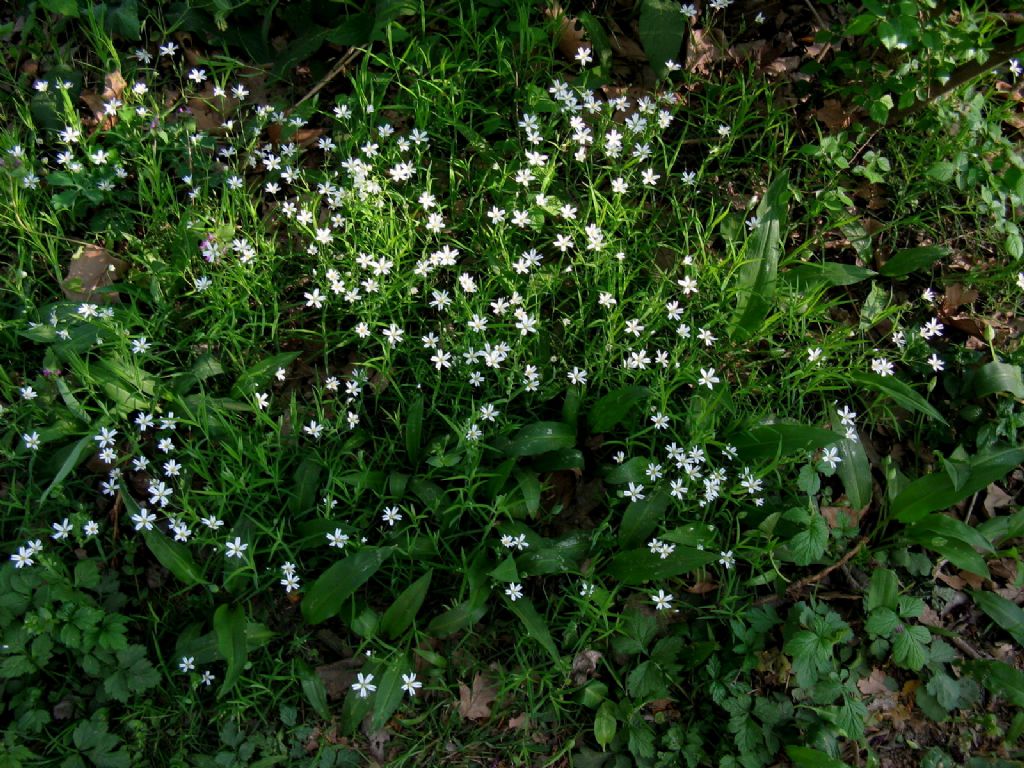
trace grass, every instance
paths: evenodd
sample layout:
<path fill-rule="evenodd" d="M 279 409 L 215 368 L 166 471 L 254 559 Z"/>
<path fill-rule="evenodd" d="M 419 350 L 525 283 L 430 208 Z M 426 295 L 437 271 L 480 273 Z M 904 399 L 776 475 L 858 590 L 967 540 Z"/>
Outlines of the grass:
<path fill-rule="evenodd" d="M 919 583 L 890 549 L 978 568 L 964 550 L 930 538 L 906 539 L 915 477 L 957 480 L 930 515 L 954 504 L 971 476 L 998 481 L 1019 462 L 1019 349 L 1011 336 L 973 347 L 940 298 L 955 281 L 976 289 L 985 310 L 1013 312 L 1021 299 L 1005 204 L 1020 198 L 995 182 L 999 167 L 1021 168 L 1016 146 L 1002 136 L 995 94 L 983 91 L 921 114 L 919 124 L 872 135 L 864 127 L 818 137 L 778 99 L 783 89 L 751 68 L 714 80 L 682 72 L 617 111 L 595 75 L 556 61 L 552 24 L 525 6 L 503 11 L 468 5 L 442 23 L 440 11 L 366 49 L 347 75 L 310 100 L 218 51 L 158 53 L 170 38 L 152 29 L 145 62 L 93 24 L 78 49 L 56 47 L 37 78 L 10 79 L 4 108 L 1 231 L 11 262 L 2 275 L 3 482 L 0 533 L 13 559 L 0 569 L 6 757 L 0 764 L 359 765 L 371 757 L 388 764 L 641 765 L 768 764 L 784 745 L 872 759 L 857 680 L 882 667 L 896 679 L 922 670 L 882 637 L 867 641 L 858 612 L 838 614 L 810 590 L 848 550 L 859 569 L 898 568 L 910 591 Z M 97 95 L 113 70 L 125 78 L 107 127 L 55 83 L 61 66 Z M 888 199 L 868 248 L 852 189 L 875 173 Z M 966 723 L 978 683 L 964 686 L 919 706 Z M 1009 557 L 1020 514 L 978 534 L 990 557 Z M 988 268 L 958 272 L 947 257 L 966 242 L 988 255 Z M 67 282 L 92 250 L 112 285 Z M 930 674 L 945 676 L 956 664 L 929 634 Z M 266 109 L 253 98 L 213 95 L 212 86 L 270 94 Z M 412 672 L 424 686 L 412 696 L 400 686 Z M 960 120 L 958 134 L 924 129 Z M 356 673 L 377 687 L 362 697 Z"/>

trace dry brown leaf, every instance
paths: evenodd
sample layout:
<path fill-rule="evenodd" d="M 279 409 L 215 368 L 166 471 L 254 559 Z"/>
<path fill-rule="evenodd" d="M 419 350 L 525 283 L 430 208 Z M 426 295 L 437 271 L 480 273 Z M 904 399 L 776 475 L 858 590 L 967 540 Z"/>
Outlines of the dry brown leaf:
<path fill-rule="evenodd" d="M 1014 497 L 993 482 L 986 488 L 986 495 L 983 504 L 984 508 L 990 516 L 995 516 L 997 510 L 1004 509 L 1014 504 Z"/>
<path fill-rule="evenodd" d="M 99 130 L 109 130 L 117 121 L 116 115 L 106 115 L 106 104 L 115 99 L 120 100 L 127 84 L 120 71 L 116 70 L 105 75 L 105 86 L 102 95 L 98 95 L 92 90 L 83 90 L 79 97 L 89 108 L 92 113 Z"/>
<path fill-rule="evenodd" d="M 576 686 L 584 685 L 596 672 L 597 665 L 603 656 L 600 652 L 593 650 L 585 650 L 576 654 L 573 660 L 572 667 L 572 672 L 573 684 Z"/>
<path fill-rule="evenodd" d="M 474 677 L 471 688 L 460 682 L 459 685 L 460 693 L 458 707 L 459 714 L 463 719 L 476 720 L 489 718 L 491 714 L 490 706 L 497 696 L 497 688 L 491 680 L 478 672 Z"/>
<path fill-rule="evenodd" d="M 102 288 L 112 285 L 114 281 L 123 275 L 127 267 L 125 262 L 109 253 L 104 247 L 96 245 L 88 245 L 75 253 L 71 258 L 67 275 L 62 283 L 62 289 L 66 298 L 72 301 L 81 302 L 109 303 L 120 301 L 117 292 L 99 292 Z"/>
<path fill-rule="evenodd" d="M 508 723 L 508 727 L 510 730 L 523 729 L 527 728 L 529 724 L 529 715 L 525 712 L 509 719 Z"/>
<path fill-rule="evenodd" d="M 700 74 L 708 74 L 712 66 L 728 58 L 728 48 L 724 33 L 719 29 L 692 29 L 691 34 L 691 40 L 687 52 L 686 68 L 690 71 Z"/>
<path fill-rule="evenodd" d="M 963 590 L 967 583 L 959 576 L 947 574 L 941 571 L 936 574 L 936 578 L 954 590 Z"/>
<path fill-rule="evenodd" d="M 816 118 L 826 126 L 830 131 L 835 132 L 846 129 L 852 124 L 854 116 L 853 112 L 846 109 L 838 99 L 826 99 L 822 107 L 815 111 Z"/>
<path fill-rule="evenodd" d="M 356 678 L 356 668 L 361 665 L 362 661 L 358 659 L 347 659 L 316 667 L 314 671 L 324 684 L 328 698 L 335 699 L 344 697 Z"/>
<path fill-rule="evenodd" d="M 891 692 L 885 683 L 886 675 L 881 669 L 874 668 L 868 677 L 858 680 L 857 686 L 861 693 L 865 695 L 887 694 Z"/>
<path fill-rule="evenodd" d="M 686 587 L 686 591 L 691 594 L 698 594 L 696 595 L 705 594 L 714 591 L 718 588 L 718 583 L 713 581 L 700 581 L 690 587 Z"/>
<path fill-rule="evenodd" d="M 974 590 L 979 590 L 983 589 L 984 579 L 978 575 L 962 570 L 957 574 Z"/>

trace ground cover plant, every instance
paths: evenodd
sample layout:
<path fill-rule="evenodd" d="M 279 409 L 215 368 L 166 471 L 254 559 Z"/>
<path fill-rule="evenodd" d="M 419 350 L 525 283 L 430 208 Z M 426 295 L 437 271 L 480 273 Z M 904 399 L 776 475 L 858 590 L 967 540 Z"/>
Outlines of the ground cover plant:
<path fill-rule="evenodd" d="M 918 3 L 790 9 L 646 2 L 596 9 L 508 3 L 384 4 L 329 18 L 309 4 L 96 5 L 54 1 L 24 4 L 7 25 L 0 139 L 3 237 L 0 504 L 0 697 L 4 718 L 0 766 L 489 765 L 669 766 L 1012 765 L 1023 754 L 1021 431 L 1022 162 L 1018 12 Z"/>

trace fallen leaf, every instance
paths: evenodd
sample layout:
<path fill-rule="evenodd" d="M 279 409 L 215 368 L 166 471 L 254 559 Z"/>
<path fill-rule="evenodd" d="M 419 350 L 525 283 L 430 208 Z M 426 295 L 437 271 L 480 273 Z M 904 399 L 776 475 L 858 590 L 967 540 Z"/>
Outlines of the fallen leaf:
<path fill-rule="evenodd" d="M 983 503 L 984 509 L 988 512 L 990 516 L 995 516 L 997 510 L 1008 508 L 1014 504 L 1014 497 L 1009 494 L 993 482 L 986 488 L 986 495 Z"/>
<path fill-rule="evenodd" d="M 488 718 L 491 714 L 490 704 L 494 701 L 497 695 L 497 686 L 489 679 L 478 672 L 474 677 L 471 688 L 460 682 L 459 687 L 460 691 L 458 707 L 459 715 L 464 719 L 475 720 Z"/>
<path fill-rule="evenodd" d="M 941 571 L 936 574 L 937 579 L 953 589 L 958 590 L 963 590 L 967 583 L 959 576 L 947 574 Z"/>
<path fill-rule="evenodd" d="M 714 591 L 718 588 L 718 583 L 713 581 L 701 581 L 685 589 L 688 593 L 697 595 L 704 594 Z"/>
<path fill-rule="evenodd" d="M 857 686 L 861 693 L 865 695 L 886 694 L 890 693 L 890 689 L 885 685 L 886 675 L 881 669 L 874 668 L 868 677 L 857 680 Z"/>
<path fill-rule="evenodd" d="M 847 129 L 852 125 L 854 117 L 854 112 L 845 108 L 839 100 L 835 99 L 825 99 L 823 106 L 815 111 L 816 118 L 821 122 L 832 132 L 836 132 Z"/>
<path fill-rule="evenodd" d="M 687 58 L 686 67 L 689 71 L 700 74 L 708 74 L 713 65 L 728 58 L 728 48 L 724 33 L 718 29 L 692 29 L 690 45 L 687 50 Z"/>
<path fill-rule="evenodd" d="M 344 697 L 356 678 L 356 670 L 363 662 L 359 659 L 347 659 L 316 667 L 315 672 L 324 684 L 329 699 L 336 699 Z"/>
<path fill-rule="evenodd" d="M 103 288 L 109 286 L 126 271 L 127 263 L 112 255 L 102 246 L 94 245 L 86 245 L 71 256 L 67 275 L 62 283 L 62 289 L 66 298 L 72 301 L 102 303 L 119 302 L 119 295 L 115 292 L 99 292 Z"/>
<path fill-rule="evenodd" d="M 92 90 L 83 90 L 79 97 L 89 108 L 93 115 L 99 130 L 109 130 L 117 121 L 116 115 L 110 115 L 106 113 L 106 105 L 114 99 L 120 100 L 127 84 L 120 71 L 116 70 L 105 75 L 104 88 L 102 95 L 98 95 Z"/>
<path fill-rule="evenodd" d="M 573 684 L 576 686 L 582 686 L 593 676 L 602 657 L 600 652 L 593 650 L 585 650 L 576 654 L 573 660 L 572 667 L 572 672 Z"/>
<path fill-rule="evenodd" d="M 528 728 L 529 722 L 529 718 L 528 714 L 524 712 L 508 720 L 508 728 L 512 730 Z"/>

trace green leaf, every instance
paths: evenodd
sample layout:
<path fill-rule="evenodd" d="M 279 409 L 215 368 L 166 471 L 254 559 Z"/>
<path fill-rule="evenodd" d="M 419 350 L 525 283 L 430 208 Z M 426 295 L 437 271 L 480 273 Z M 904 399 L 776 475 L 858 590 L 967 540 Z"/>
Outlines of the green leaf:
<path fill-rule="evenodd" d="M 978 591 L 971 591 L 971 596 L 975 602 L 993 621 L 1010 635 L 1018 645 L 1024 646 L 1024 611 L 1015 603 L 992 592 Z"/>
<path fill-rule="evenodd" d="M 916 672 L 923 668 L 928 659 L 927 645 L 931 639 L 931 635 L 927 628 L 917 625 L 908 625 L 904 624 L 902 632 L 895 632 L 893 644 L 893 660 L 898 665 Z"/>
<path fill-rule="evenodd" d="M 959 488 L 955 488 L 953 482 L 945 472 L 934 473 L 917 479 L 911 483 L 898 494 L 891 504 L 892 512 L 899 522 L 909 523 L 919 520 L 929 513 L 948 508 L 1003 478 L 1024 461 L 1024 450 L 1007 447 L 998 447 L 969 458 L 970 478 Z"/>
<path fill-rule="evenodd" d="M 605 700 L 598 709 L 595 716 L 594 727 L 595 739 L 602 748 L 602 750 L 606 749 L 613 739 L 617 730 L 617 720 L 615 714 L 615 704 L 609 700 Z"/>
<path fill-rule="evenodd" d="M 488 574 L 497 581 L 505 583 L 510 583 L 519 581 L 519 577 L 514 557 L 510 555 Z"/>
<path fill-rule="evenodd" d="M 960 695 L 960 685 L 957 680 L 942 672 L 938 672 L 932 675 L 926 686 L 927 692 L 932 695 L 942 708 L 948 712 L 956 708 Z"/>
<path fill-rule="evenodd" d="M 838 438 L 834 432 L 816 427 L 798 424 L 778 423 L 758 426 L 733 437 L 731 441 L 744 461 L 757 461 L 786 456 L 796 453 L 809 452 L 835 444 Z"/>
<path fill-rule="evenodd" d="M 929 268 L 937 260 L 944 258 L 950 254 L 951 250 L 944 246 L 924 246 L 920 247 L 900 250 L 896 253 L 880 268 L 879 273 L 884 276 L 891 277 L 901 277 L 920 269 Z"/>
<path fill-rule="evenodd" d="M 779 275 L 780 281 L 793 286 L 797 290 L 803 290 L 817 285 L 836 286 L 847 286 L 861 282 L 876 275 L 875 271 L 867 268 L 833 262 L 817 263 L 799 263 Z"/>
<path fill-rule="evenodd" d="M 736 292 L 736 307 L 730 335 L 739 340 L 747 339 L 760 327 L 773 303 L 779 262 L 785 230 L 790 195 L 788 170 L 784 170 L 770 185 L 756 212 L 758 224 L 746 242 L 743 252 L 744 262 L 737 275 Z"/>
<path fill-rule="evenodd" d="M 394 547 L 367 547 L 334 564 L 321 575 L 306 594 L 301 605 L 303 617 L 308 624 L 318 624 L 337 614 L 343 604 L 354 592 L 371 578 L 392 553 Z"/>
<path fill-rule="evenodd" d="M 848 764 L 830 756 L 826 753 L 809 747 L 798 746 L 790 744 L 785 747 L 786 753 L 797 768 L 849 768 Z"/>
<path fill-rule="evenodd" d="M 866 453 L 860 441 L 843 438 L 836 441 L 840 462 L 837 473 L 842 481 L 849 505 L 855 510 L 859 510 L 870 504 L 872 499 L 873 483 L 870 466 Z M 845 430 L 837 414 L 833 409 L 832 416 L 832 427 L 835 434 L 844 434 Z"/>
<path fill-rule="evenodd" d="M 57 459 L 63 454 L 64 458 L 54 478 L 39 497 L 39 503 L 44 502 L 55 487 L 61 484 L 64 480 L 80 463 L 86 459 L 90 448 L 95 444 L 91 435 L 81 438 L 68 452 L 65 448 L 52 458 Z"/>
<path fill-rule="evenodd" d="M 1024 398 L 1024 383 L 1021 366 L 1014 365 L 998 362 L 991 362 L 978 369 L 973 380 L 976 397 L 981 397 L 1000 392 L 1007 392 L 1018 398 Z"/>
<path fill-rule="evenodd" d="M 647 387 L 639 386 L 630 386 L 614 390 L 600 398 L 588 412 L 587 419 L 591 432 L 596 433 L 606 432 L 624 419 L 630 411 L 650 397 L 650 391 Z"/>
<path fill-rule="evenodd" d="M 574 427 L 561 422 L 536 422 L 521 429 L 511 441 L 505 453 L 514 457 L 531 456 L 574 446 L 576 441 L 576 431 Z"/>
<path fill-rule="evenodd" d="M 946 161 L 941 161 L 932 164 L 926 172 L 926 176 L 930 179 L 940 182 L 948 182 L 952 179 L 956 171 L 956 164 Z"/>
<path fill-rule="evenodd" d="M 432 570 L 426 573 L 406 588 L 385 612 L 382 617 L 380 627 L 383 634 L 389 639 L 393 640 L 399 637 L 410 626 L 423 603 L 428 592 L 432 577 Z"/>
<path fill-rule="evenodd" d="M 815 510 L 806 516 L 805 528 L 797 533 L 788 543 L 788 548 L 792 554 L 794 562 L 798 565 L 807 565 L 820 559 L 825 551 L 829 536 L 828 524 L 823 516 Z"/>
<path fill-rule="evenodd" d="M 486 605 L 473 600 L 467 600 L 460 603 L 433 618 L 427 627 L 427 633 L 434 637 L 446 637 L 473 626 L 486 614 L 487 609 Z"/>
<path fill-rule="evenodd" d="M 1024 708 L 1024 673 L 1002 662 L 993 660 L 974 660 L 965 662 L 961 665 L 991 692 L 996 695 L 1004 698 L 1012 704 L 1018 707 Z"/>
<path fill-rule="evenodd" d="M 409 406 L 406 416 L 405 441 L 407 454 L 414 465 L 420 459 L 422 444 L 422 432 L 424 409 L 424 399 L 422 395 L 417 395 Z"/>
<path fill-rule="evenodd" d="M 869 588 L 866 600 L 866 609 L 870 612 L 881 606 L 892 610 L 896 610 L 899 591 L 899 586 L 896 573 L 889 569 L 880 568 L 873 571 L 871 576 Z"/>
<path fill-rule="evenodd" d="M 377 731 L 383 728 L 400 705 L 403 697 L 403 684 L 402 675 L 410 672 L 411 668 L 404 656 L 399 656 L 391 661 L 381 676 L 374 697 L 373 717 L 371 723 L 371 731 Z"/>
<path fill-rule="evenodd" d="M 545 618 L 538 613 L 530 599 L 524 597 L 515 601 L 507 600 L 509 609 L 518 616 L 526 629 L 528 635 L 538 642 L 548 653 L 556 664 L 560 663 L 560 655 L 552 637 Z"/>
<path fill-rule="evenodd" d="M 896 629 L 901 623 L 899 617 L 894 610 L 887 607 L 878 607 L 869 613 L 868 619 L 865 624 L 865 628 L 869 635 L 885 638 L 889 638 Z"/>
<path fill-rule="evenodd" d="M 142 534 L 148 548 L 161 564 L 183 582 L 190 585 L 206 584 L 201 571 L 194 561 L 188 549 L 184 544 L 172 540 L 155 530 L 144 530 Z M 122 494 L 127 509 L 132 514 L 131 506 L 136 506 L 136 513 L 139 509 L 133 498 L 129 505 L 128 501 L 131 497 L 127 494 Z"/>
<path fill-rule="evenodd" d="M 537 477 L 536 473 L 515 469 L 513 473 L 523 497 L 527 512 L 534 517 L 539 510 L 541 497 L 541 485 Z"/>
<path fill-rule="evenodd" d="M 246 618 L 244 609 L 241 605 L 231 606 L 223 603 L 215 610 L 213 624 L 219 651 L 227 663 L 225 677 L 217 696 L 222 696 L 231 690 L 239 679 L 247 658 L 246 634 Z"/>
<path fill-rule="evenodd" d="M 615 485 L 622 485 L 630 482 L 639 483 L 643 483 L 646 476 L 646 467 L 649 462 L 644 457 L 638 456 L 628 460 L 622 464 L 614 466 L 607 472 L 604 479 L 607 483 Z"/>
<path fill-rule="evenodd" d="M 673 0 L 643 0 L 638 26 L 640 41 L 652 67 L 657 74 L 662 74 L 666 60 L 679 60 L 682 42 L 687 30 L 687 18 L 679 12 L 679 4 Z"/>
<path fill-rule="evenodd" d="M 665 491 L 656 491 L 641 500 L 632 502 L 626 508 L 619 529 L 619 546 L 624 549 L 633 548 L 645 542 L 647 538 L 658 526 L 662 520 L 670 498 Z"/>
<path fill-rule="evenodd" d="M 42 7 L 51 12 L 59 14 L 63 16 L 75 18 L 79 17 L 79 10 L 77 0 L 39 0 Z"/>
<path fill-rule="evenodd" d="M 974 529 L 953 518 L 942 515 L 929 515 L 905 529 L 904 534 L 908 539 L 942 555 L 959 568 L 988 578 L 990 575 L 984 558 L 977 553 L 976 548 L 990 553 L 994 551 L 992 545 Z"/>
<path fill-rule="evenodd" d="M 791 656 L 798 686 L 806 688 L 815 683 L 821 674 L 829 671 L 832 666 L 832 642 L 827 638 L 823 638 L 811 630 L 801 630 L 793 635 L 784 645 L 784 652 Z"/>
<path fill-rule="evenodd" d="M 853 384 L 857 384 L 887 396 L 905 409 L 918 412 L 928 416 L 946 425 L 946 421 L 940 413 L 918 393 L 905 383 L 891 376 L 883 377 L 875 373 L 863 372 L 855 372 L 845 375 Z"/>
<path fill-rule="evenodd" d="M 279 368 L 287 368 L 299 356 L 299 352 L 289 352 L 275 355 L 264 359 L 252 366 L 240 375 L 232 387 L 230 395 L 234 400 L 249 401 L 254 393 L 269 383 L 272 377 Z"/>
<path fill-rule="evenodd" d="M 677 546 L 675 551 L 664 559 L 646 549 L 634 549 L 621 552 L 614 557 L 607 570 L 610 576 L 625 584 L 634 586 L 653 581 L 670 578 L 693 571 L 718 559 L 718 554 L 689 547 Z"/>
<path fill-rule="evenodd" d="M 299 659 L 295 662 L 302 689 L 307 700 L 319 717 L 325 720 L 329 720 L 331 716 L 330 710 L 328 706 L 326 688 L 321 678 L 303 660 Z"/>

